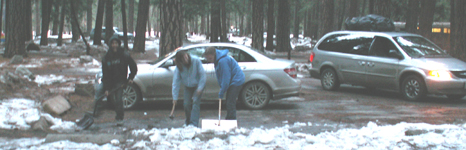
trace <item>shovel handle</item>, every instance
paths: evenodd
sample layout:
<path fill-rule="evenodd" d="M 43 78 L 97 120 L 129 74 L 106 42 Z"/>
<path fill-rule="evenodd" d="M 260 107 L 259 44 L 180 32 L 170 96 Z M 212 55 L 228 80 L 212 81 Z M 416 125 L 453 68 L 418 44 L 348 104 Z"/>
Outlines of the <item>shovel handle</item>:
<path fill-rule="evenodd" d="M 221 100 L 219 97 L 219 121 L 218 126 L 220 126 L 221 114 Z"/>
<path fill-rule="evenodd" d="M 171 116 L 173 116 L 174 111 L 176 103 L 173 103 L 172 109 L 170 115 Z"/>

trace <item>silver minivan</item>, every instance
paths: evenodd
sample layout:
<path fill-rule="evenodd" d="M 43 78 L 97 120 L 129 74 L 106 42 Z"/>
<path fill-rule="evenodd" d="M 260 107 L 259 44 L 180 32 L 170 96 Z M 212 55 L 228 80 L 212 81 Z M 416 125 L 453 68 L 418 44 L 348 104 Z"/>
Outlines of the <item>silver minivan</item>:
<path fill-rule="evenodd" d="M 443 50 L 427 39 L 419 35 L 415 34 L 399 32 L 378 32 L 356 31 L 335 31 L 325 35 L 319 40 L 311 53 L 310 58 L 312 65 L 310 69 L 310 73 L 312 77 L 321 79 L 322 87 L 326 90 L 336 90 L 342 84 L 360 85 L 365 87 L 398 91 L 402 93 L 403 97 L 409 100 L 417 100 L 421 99 L 428 94 L 438 94 L 445 95 L 450 99 L 460 99 L 466 95 L 466 63 L 449 55 Z"/>

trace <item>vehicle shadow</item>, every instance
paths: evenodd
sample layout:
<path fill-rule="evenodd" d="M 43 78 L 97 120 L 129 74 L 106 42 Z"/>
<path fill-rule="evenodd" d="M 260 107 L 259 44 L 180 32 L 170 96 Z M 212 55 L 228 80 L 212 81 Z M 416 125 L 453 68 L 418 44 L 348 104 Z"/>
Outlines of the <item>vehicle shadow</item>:
<path fill-rule="evenodd" d="M 141 102 L 134 108 L 128 110 L 171 110 L 172 108 L 172 101 L 151 101 L 149 102 Z M 261 109 L 259 110 L 287 110 L 296 109 L 298 108 L 298 104 L 293 102 L 281 101 L 277 102 L 271 101 L 268 105 Z M 206 102 L 201 102 L 201 110 L 217 110 L 218 108 L 218 102 L 216 101 L 208 101 Z M 252 110 L 248 108 L 243 104 L 244 103 L 238 102 L 236 106 L 237 111 L 238 110 Z M 180 101 L 178 101 L 175 107 L 175 110 L 182 110 L 184 109 L 183 102 L 181 99 Z M 222 110 L 226 110 L 226 101 L 222 101 Z"/>

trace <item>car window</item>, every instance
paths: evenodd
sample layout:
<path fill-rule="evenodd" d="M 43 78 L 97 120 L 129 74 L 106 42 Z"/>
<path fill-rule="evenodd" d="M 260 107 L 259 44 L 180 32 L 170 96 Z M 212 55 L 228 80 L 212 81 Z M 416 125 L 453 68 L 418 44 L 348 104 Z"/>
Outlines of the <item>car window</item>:
<path fill-rule="evenodd" d="M 194 48 L 188 49 L 187 53 L 191 54 L 190 55 L 198 57 L 202 62 L 203 64 L 208 63 L 205 58 L 204 55 L 203 55 L 207 47 L 196 47 Z"/>
<path fill-rule="evenodd" d="M 228 47 L 222 47 L 219 49 L 228 49 L 229 51 L 228 55 L 229 55 L 234 58 L 237 62 L 256 62 L 256 61 L 253 57 L 241 50 L 236 48 Z"/>
<path fill-rule="evenodd" d="M 360 34 L 337 34 L 328 37 L 324 40 L 321 43 L 318 47 L 318 49 L 323 50 L 337 52 L 338 52 L 361 55 L 368 55 L 369 50 L 371 43 L 373 39 L 373 36 L 366 35 Z"/>
<path fill-rule="evenodd" d="M 373 56 L 384 57 L 392 57 L 389 55 L 389 51 L 392 50 L 397 50 L 396 46 L 394 45 L 392 41 L 387 38 L 383 37 L 376 37 L 373 42 L 370 49 L 369 55 Z"/>
<path fill-rule="evenodd" d="M 445 56 L 449 56 L 449 55 L 436 45 L 426 39 L 422 37 L 412 36 L 406 36 L 402 37 L 396 37 L 394 38 L 395 40 L 404 51 L 411 57 L 416 57 L 414 58 L 420 57 L 433 56 L 431 57 Z"/>

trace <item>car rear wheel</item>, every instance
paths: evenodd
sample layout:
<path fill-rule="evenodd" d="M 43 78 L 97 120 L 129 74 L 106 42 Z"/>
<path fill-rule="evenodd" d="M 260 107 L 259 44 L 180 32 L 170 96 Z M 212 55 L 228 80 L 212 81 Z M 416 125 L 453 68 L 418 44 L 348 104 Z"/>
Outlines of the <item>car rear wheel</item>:
<path fill-rule="evenodd" d="M 465 95 L 463 94 L 454 94 L 450 95 L 445 95 L 447 96 L 449 100 L 458 100 L 462 99 Z"/>
<path fill-rule="evenodd" d="M 127 109 L 134 108 L 138 102 L 142 99 L 142 95 L 139 89 L 136 84 L 128 84 L 127 86 L 123 88 L 123 97 L 122 97 L 124 109 Z"/>
<path fill-rule="evenodd" d="M 271 92 L 267 86 L 263 83 L 259 82 L 252 82 L 247 84 L 243 87 L 240 96 L 241 94 L 241 98 L 248 109 L 260 109 L 266 106 L 269 102 L 271 98 Z"/>
<path fill-rule="evenodd" d="M 410 75 L 403 80 L 401 87 L 401 93 L 402 93 L 404 98 L 411 101 L 415 101 L 420 100 L 420 99 L 425 97 L 427 92 L 427 90 L 424 81 L 419 77 L 414 75 Z"/>
<path fill-rule="evenodd" d="M 321 75 L 321 84 L 324 90 L 335 90 L 339 88 L 340 86 L 340 85 L 337 74 L 336 73 L 333 69 L 328 68 L 323 71 Z"/>

